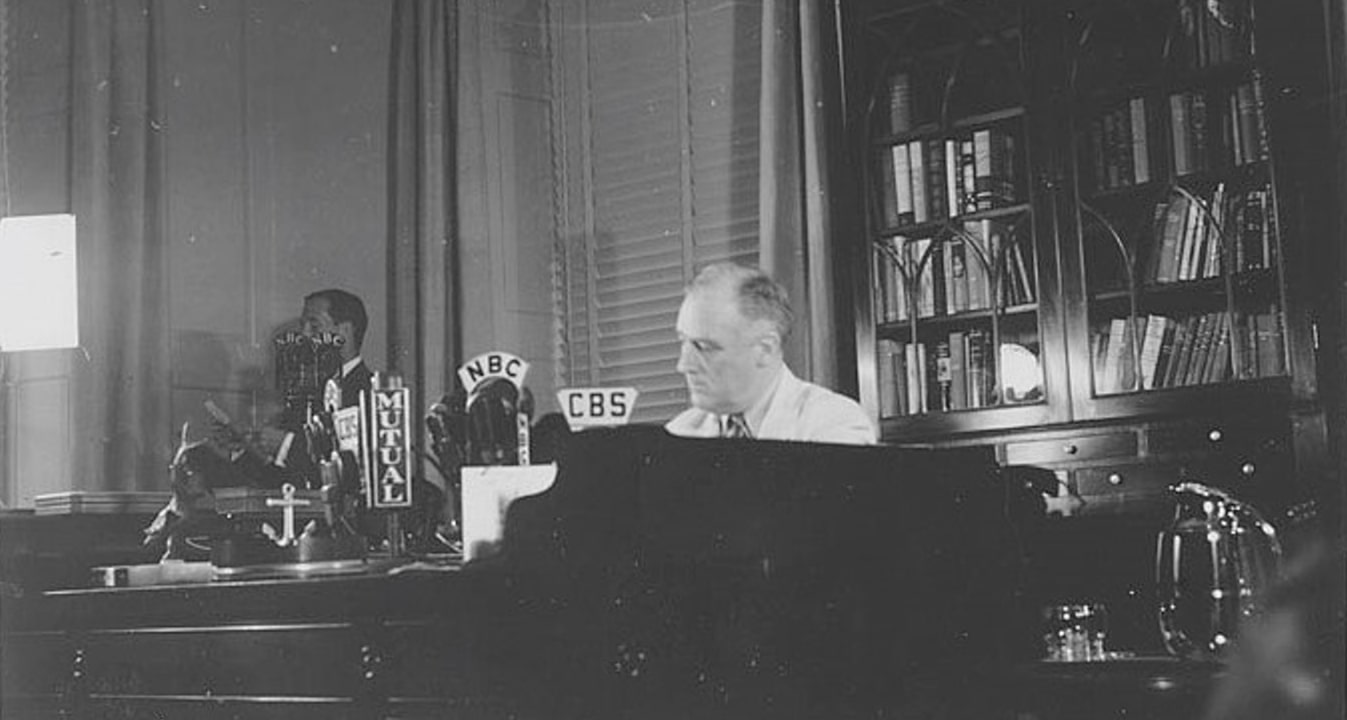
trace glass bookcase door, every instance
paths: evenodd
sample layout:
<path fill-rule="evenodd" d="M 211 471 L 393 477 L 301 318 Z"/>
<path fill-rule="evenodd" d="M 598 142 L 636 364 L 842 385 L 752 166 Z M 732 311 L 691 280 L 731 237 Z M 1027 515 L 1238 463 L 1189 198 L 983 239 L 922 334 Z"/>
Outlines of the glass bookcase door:
<path fill-rule="evenodd" d="M 1229 392 L 1232 384 L 1274 393 L 1286 384 L 1285 286 L 1273 167 L 1274 145 L 1267 126 L 1262 78 L 1256 60 L 1256 28 L 1250 4 L 1198 0 L 1101 2 L 1080 13 L 1070 74 L 1074 99 L 1071 117 L 1075 212 L 1084 316 L 1073 325 L 1074 363 L 1072 392 L 1078 418 L 1133 413 L 1140 409 L 1193 404 L 1195 392 Z"/>
<path fill-rule="evenodd" d="M 1033 189 L 1034 163 L 1019 14 L 983 4 L 976 15 L 958 2 L 904 9 L 870 18 L 869 51 L 877 60 L 866 121 L 867 238 L 872 294 L 870 302 L 878 411 L 886 438 L 904 438 L 1045 422 L 1053 413 L 1046 370 L 1038 216 Z"/>

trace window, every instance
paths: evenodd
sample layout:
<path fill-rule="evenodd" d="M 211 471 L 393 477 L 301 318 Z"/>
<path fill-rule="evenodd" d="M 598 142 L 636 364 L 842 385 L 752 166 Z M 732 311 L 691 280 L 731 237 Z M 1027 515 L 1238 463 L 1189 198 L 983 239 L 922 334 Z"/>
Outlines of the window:
<path fill-rule="evenodd" d="M 687 405 L 683 380 L 675 371 L 678 349 L 674 327 L 684 284 L 705 263 L 727 259 L 756 263 L 758 246 L 758 171 L 761 4 L 712 0 L 593 0 L 577 11 L 569 2 L 553 6 L 554 153 L 563 197 L 558 207 L 554 300 L 558 324 L 558 386 L 635 386 L 640 392 L 633 422 L 663 422 Z"/>

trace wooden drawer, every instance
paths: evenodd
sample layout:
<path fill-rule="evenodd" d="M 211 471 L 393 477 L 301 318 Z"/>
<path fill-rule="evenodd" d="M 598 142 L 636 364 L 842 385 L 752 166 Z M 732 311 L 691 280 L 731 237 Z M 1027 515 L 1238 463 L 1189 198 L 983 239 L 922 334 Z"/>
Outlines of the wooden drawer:
<path fill-rule="evenodd" d="M 1290 431 L 1284 421 L 1280 423 L 1260 423 L 1213 421 L 1212 422 L 1154 426 L 1146 430 L 1147 454 L 1153 456 L 1200 454 L 1238 455 L 1286 447 L 1290 445 Z"/>
<path fill-rule="evenodd" d="M 1148 463 L 1135 462 L 1122 464 L 1080 469 L 1074 472 L 1074 488 L 1084 501 L 1084 505 L 1078 510 L 1078 514 L 1143 514 L 1156 515 L 1169 513 L 1173 506 L 1173 497 L 1168 488 L 1181 481 L 1181 467 L 1173 463 Z"/>
<path fill-rule="evenodd" d="M 83 645 L 83 668 L 90 686 L 114 694 L 194 696 L 300 696 L 344 698 L 361 693 L 366 682 L 360 664 L 362 644 L 355 630 L 346 626 L 317 624 L 308 626 L 250 626 L 194 629 L 162 628 L 90 632 Z"/>
<path fill-rule="evenodd" d="M 1063 436 L 1057 439 L 1006 443 L 1005 448 L 1006 465 L 1046 465 L 1081 462 L 1101 459 L 1134 457 L 1138 449 L 1137 434 L 1129 430 L 1086 435 Z"/>

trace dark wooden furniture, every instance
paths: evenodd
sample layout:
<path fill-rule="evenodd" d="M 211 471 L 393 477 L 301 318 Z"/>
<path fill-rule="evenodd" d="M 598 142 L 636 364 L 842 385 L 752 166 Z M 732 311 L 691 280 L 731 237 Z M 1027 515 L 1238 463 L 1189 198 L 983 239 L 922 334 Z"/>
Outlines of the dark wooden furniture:
<path fill-rule="evenodd" d="M 0 579 L 9 595 L 35 594 L 50 588 L 78 586 L 87 583 L 90 566 L 154 562 L 162 551 L 142 546 L 143 530 L 155 516 L 146 512 L 38 515 L 32 510 L 0 510 Z"/>
<path fill-rule="evenodd" d="M 1155 651 L 1159 639 L 1147 628 L 1152 582 L 1145 558 L 1172 508 L 1168 487 L 1185 480 L 1220 486 L 1263 511 L 1294 552 L 1320 529 L 1305 521 L 1318 507 L 1328 515 L 1327 534 L 1340 540 L 1341 479 L 1332 471 L 1319 373 L 1319 317 L 1336 317 L 1324 304 L 1335 275 L 1318 259 L 1336 257 L 1333 211 L 1342 196 L 1334 181 L 1322 1 L 1210 3 L 1193 0 L 1026 0 L 1022 2 L 863 0 L 842 6 L 839 22 L 847 114 L 840 135 L 847 149 L 843 185 L 864 202 L 837 218 L 840 236 L 855 238 L 853 298 L 861 398 L 880 415 L 883 438 L 895 443 L 993 447 L 1001 463 L 1049 468 L 1059 476 L 1055 506 L 1068 515 L 1042 535 L 1039 595 L 1044 603 L 1089 599 L 1119 604 L 1138 651 Z M 1137 369 L 1161 361 L 1148 351 L 1181 348 L 1175 328 L 1208 338 L 1204 346 L 1188 342 L 1188 373 L 1148 379 Z M 973 165 L 968 205 L 951 204 L 940 162 L 952 151 Z M 1027 349 L 1037 360 L 1038 386 L 1026 394 L 1009 363 L 993 363 L 1003 345 Z M 928 206 L 921 216 L 894 183 L 920 150 Z M 1192 258 L 1211 257 L 1210 264 L 1160 271 L 1158 260 L 1183 248 L 1185 233 Z M 924 391 L 903 392 L 915 346 L 926 354 Z M 981 398 L 974 400 L 973 347 L 986 369 Z M 979 305 L 969 300 L 976 278 L 993 294 Z M 1186 209 L 1185 228 L 1166 228 L 1166 216 Z M 1148 347 L 1146 329 L 1169 331 Z M 1006 296 L 995 289 L 1028 284 Z M 1101 570 L 1097 557 L 1119 558 Z"/>
<path fill-rule="evenodd" d="M 1015 707 L 1023 720 L 1161 720 L 1167 718 L 1200 718 L 1206 710 L 1213 690 L 1226 677 L 1227 669 L 1220 663 L 1188 661 L 1162 656 L 1143 656 L 1101 662 L 1079 663 L 1036 663 L 1019 667 L 1014 675 Z"/>
<path fill-rule="evenodd" d="M 2 624 L 4 713 L 27 717 L 871 717 L 878 713 L 933 713 L 941 717 L 987 716 L 1006 704 L 1005 669 L 1031 656 L 1024 606 L 1015 591 L 1023 568 L 1016 551 L 1017 491 L 1003 481 L 985 450 L 934 451 L 672 438 L 656 427 L 577 434 L 565 447 L 556 484 L 540 496 L 520 500 L 510 509 L 502 555 L 460 568 L 361 577 L 212 583 L 191 586 L 55 590 L 5 601 Z"/>

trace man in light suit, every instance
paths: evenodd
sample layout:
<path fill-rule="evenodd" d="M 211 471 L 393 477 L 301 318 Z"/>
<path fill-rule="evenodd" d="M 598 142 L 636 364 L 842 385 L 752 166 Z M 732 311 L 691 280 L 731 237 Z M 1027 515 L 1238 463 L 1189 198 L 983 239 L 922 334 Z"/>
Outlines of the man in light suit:
<path fill-rule="evenodd" d="M 854 400 L 796 377 L 785 364 L 782 349 L 790 330 L 793 315 L 784 289 L 760 269 L 720 262 L 704 268 L 688 287 L 676 323 L 681 346 L 677 370 L 685 376 L 692 406 L 665 425 L 671 434 L 692 437 L 736 437 L 849 444 L 875 444 L 877 433 L 866 412 Z"/>

